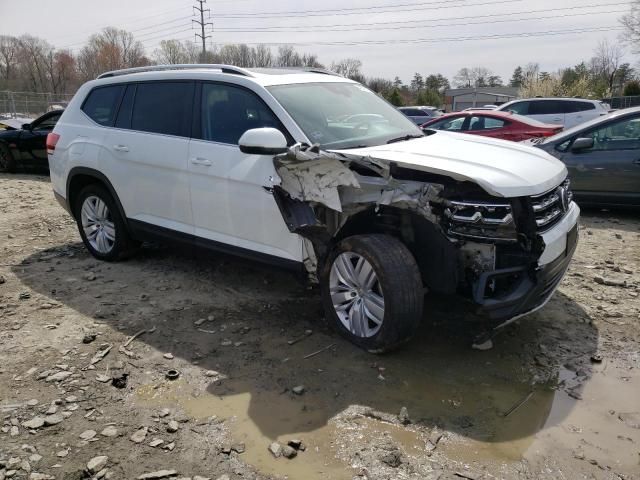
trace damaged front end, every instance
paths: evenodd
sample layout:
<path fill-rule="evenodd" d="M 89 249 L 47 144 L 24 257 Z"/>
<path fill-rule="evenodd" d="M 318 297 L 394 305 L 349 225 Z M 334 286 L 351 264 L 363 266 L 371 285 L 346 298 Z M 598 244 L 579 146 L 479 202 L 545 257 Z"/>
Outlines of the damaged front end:
<path fill-rule="evenodd" d="M 497 324 L 537 308 L 546 301 L 561 279 L 568 261 L 562 261 L 544 273 L 538 262 L 545 248 L 538 216 L 546 214 L 545 199 L 536 205 L 533 197 L 507 199 L 491 196 L 473 182 L 455 180 L 444 175 L 398 167 L 395 163 L 375 158 L 341 152 L 331 152 L 298 144 L 274 158 L 274 163 L 280 182 L 272 190 L 289 231 L 303 236 L 306 255 L 305 266 L 311 278 L 316 279 L 324 259 L 336 243 L 349 236 L 368 233 L 383 233 L 399 237 L 412 252 L 419 266 L 426 290 L 444 294 L 460 294 L 476 303 L 479 312 Z"/>

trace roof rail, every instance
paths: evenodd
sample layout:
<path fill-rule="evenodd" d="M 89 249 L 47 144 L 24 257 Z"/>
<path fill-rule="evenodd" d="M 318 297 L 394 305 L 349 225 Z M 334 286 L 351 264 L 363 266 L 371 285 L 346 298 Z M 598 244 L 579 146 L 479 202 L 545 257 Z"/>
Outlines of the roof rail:
<path fill-rule="evenodd" d="M 202 69 L 207 69 L 218 70 L 225 73 L 240 75 L 251 77 L 253 76 L 250 72 L 242 68 L 230 65 L 216 64 L 173 64 L 169 65 L 156 65 L 137 67 L 111 71 L 103 73 L 96 78 L 100 79 L 136 73 L 158 71 L 179 70 Z"/>
<path fill-rule="evenodd" d="M 299 69 L 306 72 L 313 73 L 323 74 L 342 77 L 343 76 L 335 72 L 324 68 L 314 67 L 294 67 L 294 69 Z M 282 68 L 286 68 L 288 67 L 284 67 Z"/>

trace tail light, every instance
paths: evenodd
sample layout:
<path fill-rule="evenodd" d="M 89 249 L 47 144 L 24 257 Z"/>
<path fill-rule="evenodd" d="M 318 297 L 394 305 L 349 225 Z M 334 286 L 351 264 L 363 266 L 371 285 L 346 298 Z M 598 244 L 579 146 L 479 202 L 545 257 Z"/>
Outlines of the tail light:
<path fill-rule="evenodd" d="M 53 154 L 53 153 L 58 142 L 60 138 L 60 135 L 55 133 L 49 133 L 47 136 L 46 143 L 46 147 L 48 155 L 49 154 Z"/>

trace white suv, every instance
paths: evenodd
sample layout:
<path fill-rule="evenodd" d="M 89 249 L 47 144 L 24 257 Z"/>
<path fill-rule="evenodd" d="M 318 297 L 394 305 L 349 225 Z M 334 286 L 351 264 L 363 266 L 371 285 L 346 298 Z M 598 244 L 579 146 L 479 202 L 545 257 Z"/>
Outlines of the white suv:
<path fill-rule="evenodd" d="M 566 129 L 607 114 L 610 110 L 610 106 L 600 101 L 574 98 L 532 98 L 516 100 L 504 104 L 497 108 L 498 111 L 510 111 L 517 114 L 527 116 L 543 123 L 563 125 Z"/>
<path fill-rule="evenodd" d="M 392 106 L 360 84 L 333 74 L 291 70 L 251 70 L 219 65 L 145 67 L 107 73 L 81 87 L 47 140 L 53 189 L 59 202 L 74 216 L 87 249 L 98 259 L 112 261 L 129 256 L 145 239 L 176 240 L 186 245 L 212 248 L 302 270 L 319 282 L 327 317 L 344 336 L 369 351 L 382 352 L 408 341 L 422 318 L 425 291 L 467 298 L 494 328 L 539 308 L 550 298 L 564 274 L 576 246 L 579 209 L 571 199 L 565 165 L 539 149 L 491 139 L 445 132 L 423 132 Z"/>

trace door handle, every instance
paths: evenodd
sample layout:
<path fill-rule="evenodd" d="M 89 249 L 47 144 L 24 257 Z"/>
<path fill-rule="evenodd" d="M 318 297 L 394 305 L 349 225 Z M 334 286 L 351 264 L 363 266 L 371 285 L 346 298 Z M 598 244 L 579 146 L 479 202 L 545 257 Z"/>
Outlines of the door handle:
<path fill-rule="evenodd" d="M 205 158 L 201 157 L 191 157 L 191 162 L 196 165 L 209 166 L 213 165 L 211 161 Z"/>
<path fill-rule="evenodd" d="M 129 152 L 129 148 L 127 146 L 123 145 L 115 145 L 114 144 L 113 149 L 120 152 Z"/>

